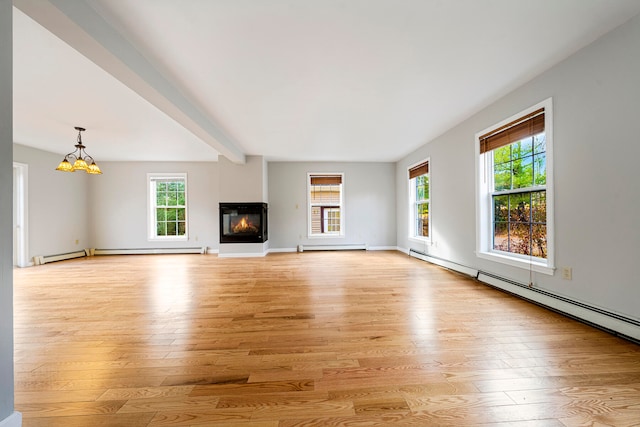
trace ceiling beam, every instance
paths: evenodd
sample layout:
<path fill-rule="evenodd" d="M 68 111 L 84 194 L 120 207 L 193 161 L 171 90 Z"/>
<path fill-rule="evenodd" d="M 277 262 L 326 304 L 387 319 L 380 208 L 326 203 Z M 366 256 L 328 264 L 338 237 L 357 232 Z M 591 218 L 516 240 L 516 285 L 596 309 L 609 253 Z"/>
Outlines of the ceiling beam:
<path fill-rule="evenodd" d="M 100 15 L 87 0 L 14 0 L 14 5 L 23 12 L 145 99 L 234 163 L 245 163 L 245 155 L 238 143 L 225 133 L 221 126 L 211 118 L 206 116 L 200 109 L 168 80 L 127 40 Z"/>

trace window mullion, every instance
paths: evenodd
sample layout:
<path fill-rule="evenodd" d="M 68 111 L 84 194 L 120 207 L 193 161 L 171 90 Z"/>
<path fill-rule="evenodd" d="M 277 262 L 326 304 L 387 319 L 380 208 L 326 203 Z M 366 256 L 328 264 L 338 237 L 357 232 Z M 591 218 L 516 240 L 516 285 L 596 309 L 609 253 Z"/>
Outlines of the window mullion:
<path fill-rule="evenodd" d="M 509 190 L 504 190 L 496 191 L 489 193 L 490 197 L 503 195 L 518 194 L 530 193 L 542 191 L 546 191 L 546 186 L 536 186 L 532 187 L 528 187 L 520 188 Z"/>

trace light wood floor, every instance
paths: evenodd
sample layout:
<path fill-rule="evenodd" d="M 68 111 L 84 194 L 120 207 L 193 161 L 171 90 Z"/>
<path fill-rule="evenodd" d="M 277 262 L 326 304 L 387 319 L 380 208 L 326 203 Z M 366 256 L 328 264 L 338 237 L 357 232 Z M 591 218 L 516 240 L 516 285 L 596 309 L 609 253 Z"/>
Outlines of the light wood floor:
<path fill-rule="evenodd" d="M 15 271 L 15 333 L 16 409 L 24 414 L 24 427 L 167 426 L 242 426 L 246 427 L 325 426 L 633 426 L 640 426 L 640 347 L 490 288 L 462 276 L 396 252 L 307 252 L 299 254 L 273 254 L 263 258 L 225 259 L 204 255 L 109 256 L 61 262 Z"/>

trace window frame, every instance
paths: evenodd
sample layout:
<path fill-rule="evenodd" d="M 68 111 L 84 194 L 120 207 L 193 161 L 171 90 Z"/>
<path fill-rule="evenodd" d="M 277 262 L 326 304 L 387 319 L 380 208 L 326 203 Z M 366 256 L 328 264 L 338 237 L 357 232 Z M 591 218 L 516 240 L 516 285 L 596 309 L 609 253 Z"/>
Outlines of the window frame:
<path fill-rule="evenodd" d="M 552 98 L 549 98 L 475 134 L 476 179 L 476 255 L 481 258 L 553 276 L 555 269 L 554 232 L 554 204 L 553 149 L 553 117 Z M 537 186 L 518 189 L 514 192 L 533 192 L 544 189 L 546 193 L 546 202 L 547 216 L 546 220 L 547 234 L 547 256 L 546 260 L 529 255 L 510 253 L 493 249 L 493 229 L 494 217 L 492 196 L 495 195 L 493 177 L 493 149 L 484 153 L 480 153 L 480 138 L 485 135 L 536 111 L 542 108 L 544 109 L 544 116 L 546 152 L 546 183 L 544 187 Z"/>
<path fill-rule="evenodd" d="M 331 238 L 344 238 L 345 234 L 345 208 L 344 203 L 345 181 L 345 174 L 341 172 L 327 172 L 325 173 L 309 172 L 307 174 L 307 191 L 306 195 L 307 199 L 307 237 L 313 239 L 318 238 L 322 239 Z M 312 186 L 311 181 L 312 177 L 340 177 L 340 199 L 338 204 L 332 203 L 322 204 L 312 203 L 311 196 L 311 190 Z M 329 207 L 329 212 L 332 209 L 339 208 L 340 212 L 340 222 L 339 220 L 340 231 L 330 233 L 326 232 L 320 233 L 313 233 L 312 226 L 312 211 L 314 207 L 320 207 L 322 211 Z M 321 227 L 324 226 L 321 216 Z"/>
<path fill-rule="evenodd" d="M 188 184 L 187 179 L 187 173 L 147 173 L 147 181 L 148 221 L 148 241 L 187 241 L 189 234 Z M 168 180 L 166 179 L 184 180 L 184 206 L 181 205 L 176 207 L 184 207 L 185 211 L 185 234 L 177 236 L 157 236 L 156 189 L 155 183 L 160 180 Z"/>
<path fill-rule="evenodd" d="M 428 157 L 411 165 L 407 169 L 408 187 L 409 201 L 408 199 L 409 211 L 409 223 L 408 238 L 412 241 L 422 243 L 432 243 L 432 214 L 431 191 L 431 186 L 432 182 L 431 177 L 431 162 L 430 157 Z M 410 171 L 415 168 L 423 164 L 427 165 L 428 172 L 419 176 L 427 175 L 429 188 L 429 198 L 421 201 L 421 203 L 428 203 L 428 216 L 429 220 L 428 227 L 428 236 L 418 236 L 416 228 L 417 223 L 416 214 L 416 206 L 418 202 L 416 199 L 416 182 L 417 176 L 414 178 L 410 178 Z"/>

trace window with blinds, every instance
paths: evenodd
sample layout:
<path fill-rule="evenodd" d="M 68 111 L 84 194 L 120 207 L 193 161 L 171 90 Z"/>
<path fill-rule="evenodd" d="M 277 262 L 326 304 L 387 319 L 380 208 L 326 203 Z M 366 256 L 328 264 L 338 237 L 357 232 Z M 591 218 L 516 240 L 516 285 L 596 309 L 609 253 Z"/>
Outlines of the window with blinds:
<path fill-rule="evenodd" d="M 483 209 L 480 214 L 479 230 L 490 230 L 479 244 L 482 253 L 496 253 L 504 257 L 516 260 L 528 260 L 530 265 L 534 262 L 543 266 L 550 266 L 550 195 L 550 130 L 548 126 L 551 103 L 550 99 L 539 106 L 483 133 L 478 136 L 479 168 L 481 172 L 479 190 L 479 204 Z"/>
<path fill-rule="evenodd" d="M 408 173 L 410 193 L 410 220 L 411 228 L 409 237 L 426 240 L 430 238 L 430 224 L 429 220 L 430 202 L 430 189 L 429 160 L 425 160 L 407 169 Z"/>
<path fill-rule="evenodd" d="M 343 198 L 343 174 L 308 174 L 309 228 L 309 236 L 339 236 L 344 234 Z"/>

